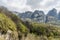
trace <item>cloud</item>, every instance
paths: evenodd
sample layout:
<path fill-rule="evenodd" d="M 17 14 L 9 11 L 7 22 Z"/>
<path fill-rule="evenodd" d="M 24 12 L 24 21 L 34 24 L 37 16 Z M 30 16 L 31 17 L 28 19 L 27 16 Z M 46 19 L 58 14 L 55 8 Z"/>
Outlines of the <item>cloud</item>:
<path fill-rule="evenodd" d="M 27 0 L 27 5 L 31 6 L 31 8 L 38 8 L 39 7 L 39 3 L 43 0 Z"/>
<path fill-rule="evenodd" d="M 2 5 L 6 7 L 11 10 L 13 10 L 16 11 L 14 10 L 19 11 L 27 11 L 28 9 L 32 9 L 27 5 L 26 4 L 27 0 L 0 0 L 0 5 Z"/>
<path fill-rule="evenodd" d="M 0 5 L 2 5 L 10 9 L 11 10 L 22 12 L 25 11 L 29 11 L 30 9 L 30 11 L 38 9 L 38 10 L 42 10 L 46 12 L 53 8 L 57 8 L 55 9 L 60 10 L 60 0 L 0 0 Z"/>
<path fill-rule="evenodd" d="M 32 8 L 33 10 L 33 8 L 36 9 L 36 8 L 39 9 L 44 9 L 44 10 L 57 7 L 58 6 L 60 6 L 59 3 L 60 5 L 60 0 L 32 0 L 34 1 L 30 0 L 27 0 L 27 5 L 31 6 Z"/>

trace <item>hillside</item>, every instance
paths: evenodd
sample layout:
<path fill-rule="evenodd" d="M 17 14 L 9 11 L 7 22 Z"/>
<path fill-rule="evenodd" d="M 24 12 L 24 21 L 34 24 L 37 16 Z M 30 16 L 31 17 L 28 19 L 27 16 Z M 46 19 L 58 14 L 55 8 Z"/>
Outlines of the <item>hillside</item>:
<path fill-rule="evenodd" d="M 9 39 L 13 40 L 17 40 L 18 38 L 18 32 L 17 34 L 16 24 L 9 18 L 4 14 L 2 13 L 0 13 L 0 40 L 9 40 Z M 15 39 L 16 37 L 17 39 Z M 15 34 L 16 34 L 16 35 L 15 36 Z"/>
<path fill-rule="evenodd" d="M 54 25 L 51 25 L 46 23 L 36 23 L 36 22 L 29 22 L 29 21 L 26 21 L 26 22 L 25 21 L 24 22 L 19 17 L 14 14 L 13 14 L 13 12 L 9 11 L 6 9 L 5 10 L 3 8 L 2 11 L 0 11 L 0 40 L 60 40 L 60 27 Z M 3 10 L 4 10 L 4 11 Z M 6 10 L 7 10 L 7 11 Z"/>

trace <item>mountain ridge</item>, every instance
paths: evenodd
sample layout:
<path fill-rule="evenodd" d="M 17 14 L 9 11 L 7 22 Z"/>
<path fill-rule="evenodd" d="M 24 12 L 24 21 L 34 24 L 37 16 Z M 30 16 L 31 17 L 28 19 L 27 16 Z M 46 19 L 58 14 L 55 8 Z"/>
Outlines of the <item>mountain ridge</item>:
<path fill-rule="evenodd" d="M 37 10 L 36 10 L 28 15 L 29 14 L 24 13 L 23 15 L 23 13 L 19 15 L 18 13 L 18 16 L 24 21 L 29 20 L 33 22 L 35 22 L 42 23 L 40 22 L 45 23 L 58 23 L 58 22 L 60 18 L 59 16 L 60 16 L 58 12 L 57 14 L 57 10 L 54 8 L 50 10 L 49 10 L 47 14 L 45 15 L 44 11 L 39 10 L 41 11 Z M 30 12 L 31 12 L 31 11 L 30 10 Z M 29 13 L 29 12 L 28 11 L 28 13 Z M 24 16 L 24 14 L 25 14 L 25 15 Z M 20 15 L 21 15 L 21 16 L 20 17 Z M 26 18 L 26 16 L 27 16 L 27 17 Z M 30 16 L 30 17 L 29 18 L 29 16 Z M 23 17 L 24 17 L 24 18 L 23 19 Z M 58 19 L 58 17 L 59 17 L 59 18 Z"/>

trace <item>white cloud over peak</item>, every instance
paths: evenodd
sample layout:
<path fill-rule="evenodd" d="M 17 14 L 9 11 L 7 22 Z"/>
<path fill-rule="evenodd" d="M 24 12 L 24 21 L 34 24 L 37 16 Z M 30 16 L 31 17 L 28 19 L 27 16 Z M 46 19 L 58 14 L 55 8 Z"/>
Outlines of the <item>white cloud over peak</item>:
<path fill-rule="evenodd" d="M 56 8 L 59 12 L 60 8 L 60 0 L 0 0 L 0 5 L 2 5 L 12 10 L 21 11 L 19 12 L 27 11 L 31 10 L 29 11 L 33 10 L 37 10 L 36 9 L 45 11 L 46 12 L 53 8 Z"/>

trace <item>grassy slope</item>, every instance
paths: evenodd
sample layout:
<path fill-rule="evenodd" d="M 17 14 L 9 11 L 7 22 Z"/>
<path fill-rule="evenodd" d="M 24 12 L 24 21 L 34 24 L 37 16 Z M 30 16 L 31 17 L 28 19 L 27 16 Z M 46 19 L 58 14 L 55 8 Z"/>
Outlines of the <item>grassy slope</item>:
<path fill-rule="evenodd" d="M 7 31 L 8 29 L 14 31 L 16 30 L 16 26 L 14 22 L 12 20 L 2 13 L 0 13 L 0 30 Z"/>
<path fill-rule="evenodd" d="M 16 40 L 18 39 L 18 35 L 16 25 L 13 21 L 4 14 L 2 13 L 0 13 L 0 31 L 1 35 L 0 36 L 5 34 L 6 35 L 9 29 L 11 31 L 11 35 L 13 36 L 9 36 L 13 39 Z M 0 40 L 6 39 L 4 37 L 0 37 Z"/>

